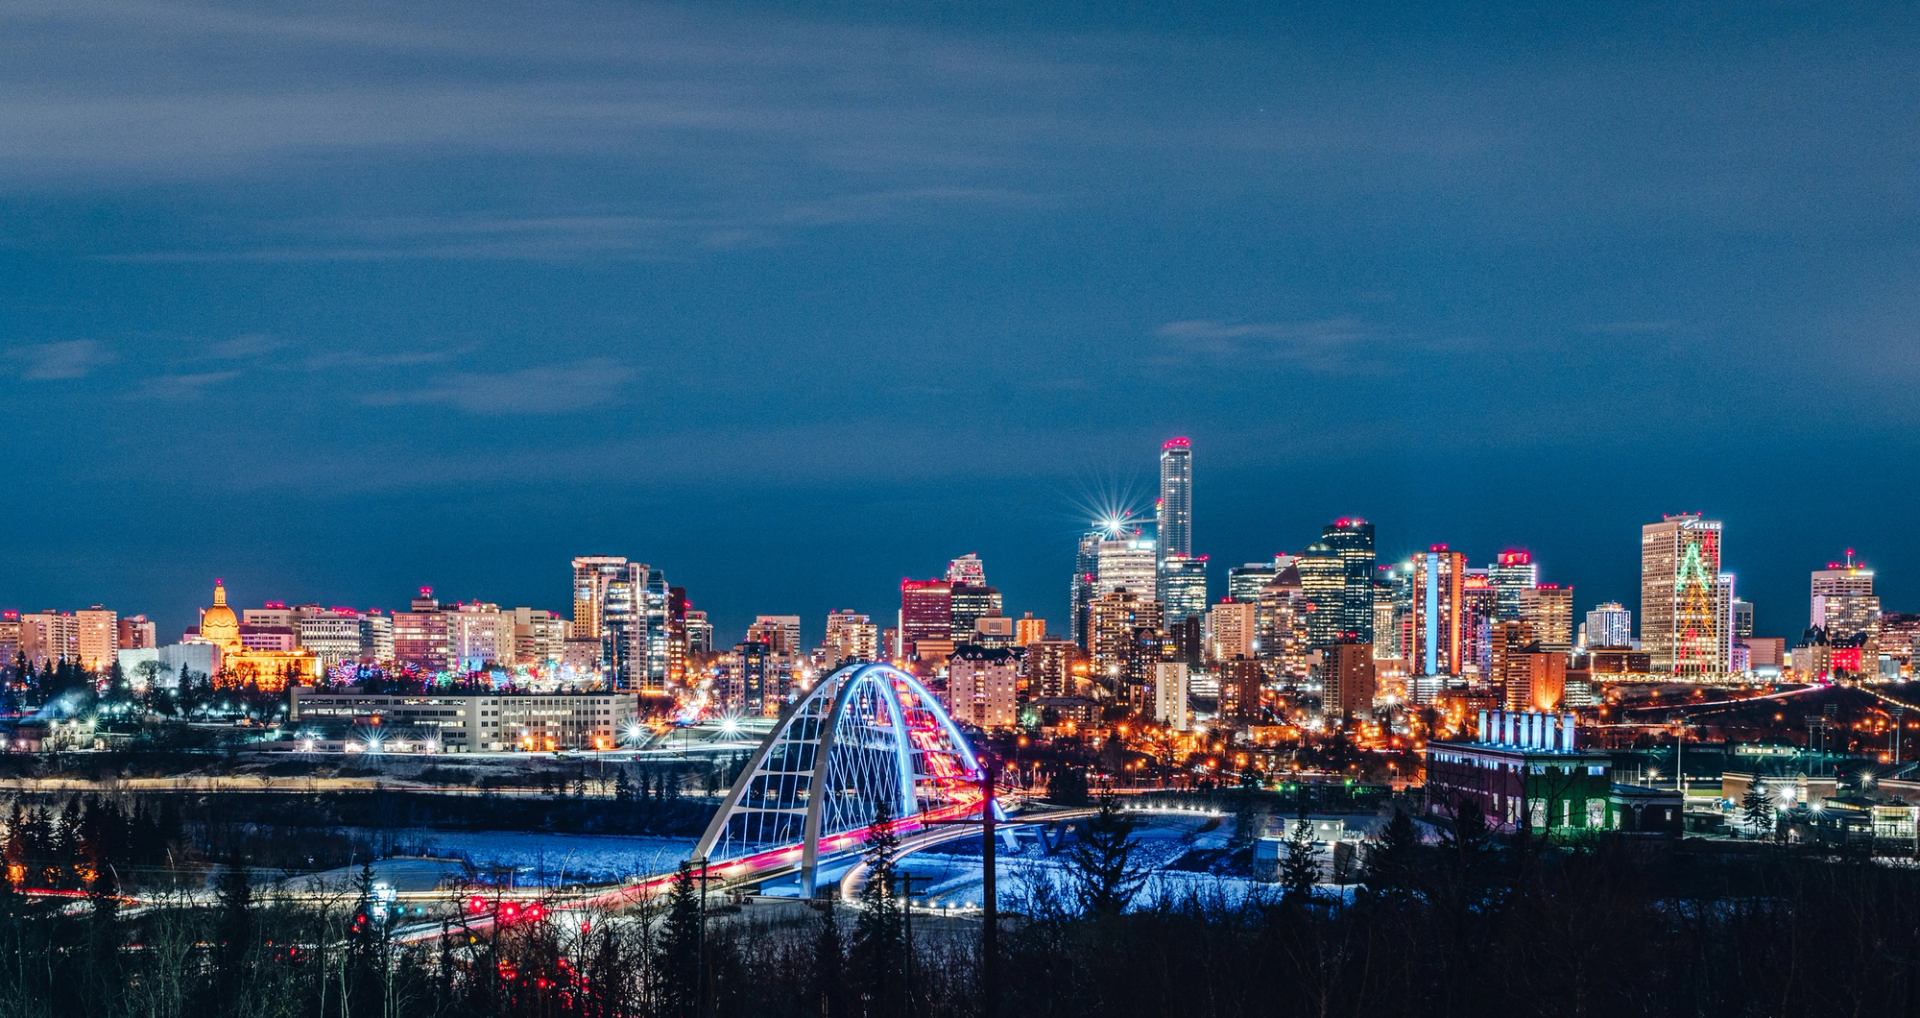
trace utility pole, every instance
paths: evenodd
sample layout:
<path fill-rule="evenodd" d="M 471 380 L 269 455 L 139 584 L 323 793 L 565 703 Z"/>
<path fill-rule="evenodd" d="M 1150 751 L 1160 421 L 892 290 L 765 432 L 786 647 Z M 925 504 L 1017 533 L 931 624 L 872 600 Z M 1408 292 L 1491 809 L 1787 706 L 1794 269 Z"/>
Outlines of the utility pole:
<path fill-rule="evenodd" d="M 1893 723 L 1893 765 L 1897 768 L 1901 765 L 1902 751 L 1902 731 L 1904 708 L 1896 707 L 1891 711 Z"/>
<path fill-rule="evenodd" d="M 696 860 L 688 860 L 693 869 L 693 879 L 698 880 L 698 924 L 696 980 L 698 997 L 696 1014 L 703 1018 L 710 1013 L 708 968 L 706 958 L 706 899 L 708 882 L 717 879 L 709 871 L 709 858 L 704 856 Z"/>
<path fill-rule="evenodd" d="M 983 891 L 982 972 L 983 976 L 982 1007 L 984 1018 L 992 1018 L 997 1012 L 997 970 L 998 942 L 996 834 L 996 776 L 999 760 L 989 751 L 981 762 L 983 772 L 982 787 L 984 792 L 982 817 L 983 847 Z"/>

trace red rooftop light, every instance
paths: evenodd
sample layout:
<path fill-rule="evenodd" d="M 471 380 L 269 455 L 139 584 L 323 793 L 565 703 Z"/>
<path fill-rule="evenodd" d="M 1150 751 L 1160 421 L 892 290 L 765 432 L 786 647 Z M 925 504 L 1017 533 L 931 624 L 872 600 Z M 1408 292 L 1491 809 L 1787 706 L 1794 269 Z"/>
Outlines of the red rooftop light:
<path fill-rule="evenodd" d="M 1189 438 L 1182 436 L 1167 439 L 1163 444 L 1163 450 L 1180 449 L 1190 448 L 1191 443 Z"/>

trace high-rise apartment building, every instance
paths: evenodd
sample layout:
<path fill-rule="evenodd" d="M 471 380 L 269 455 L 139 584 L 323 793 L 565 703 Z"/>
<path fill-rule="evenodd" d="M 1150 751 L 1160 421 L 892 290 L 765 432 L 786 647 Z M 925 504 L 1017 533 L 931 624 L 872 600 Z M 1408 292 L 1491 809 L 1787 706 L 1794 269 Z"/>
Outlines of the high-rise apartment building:
<path fill-rule="evenodd" d="M 1186 662 L 1161 660 L 1153 663 L 1152 677 L 1147 697 L 1153 719 L 1158 723 L 1167 725 L 1177 731 L 1188 731 L 1191 727 L 1191 715 L 1189 695 L 1190 671 Z"/>
<path fill-rule="evenodd" d="M 1027 644 L 1024 662 L 1026 677 L 1033 695 L 1037 697 L 1054 698 L 1076 695 L 1087 680 L 1087 663 L 1084 651 L 1073 641 L 1044 639 Z"/>
<path fill-rule="evenodd" d="M 443 613 L 446 623 L 448 657 L 453 671 L 469 673 L 514 663 L 515 655 L 513 615 L 503 612 L 497 604 L 481 602 L 461 602 Z"/>
<path fill-rule="evenodd" d="M 76 662 L 80 657 L 79 639 L 80 631 L 79 621 L 73 613 L 48 610 L 43 612 L 25 613 L 20 616 L 19 652 L 25 656 L 29 664 L 36 669 L 61 661 Z"/>
<path fill-rule="evenodd" d="M 1643 526 L 1640 620 L 1643 649 L 1648 653 L 1652 671 L 1684 678 L 1701 678 L 1727 673 L 1730 661 L 1729 604 L 1725 604 L 1720 582 L 1722 562 L 1722 523 L 1696 514 L 1676 514 Z"/>
<path fill-rule="evenodd" d="M 393 655 L 395 663 L 401 667 L 417 668 L 429 672 L 445 671 L 449 666 L 450 659 L 446 618 L 431 587 L 421 587 L 417 596 L 411 600 L 408 611 L 392 613 Z"/>
<path fill-rule="evenodd" d="M 1031 612 L 1026 612 L 1020 619 L 1015 620 L 1013 645 L 1022 649 L 1034 643 L 1047 639 L 1047 620 L 1034 617 Z"/>
<path fill-rule="evenodd" d="M 984 730 L 1008 729 L 1017 725 L 1017 663 L 1011 651 L 968 648 L 957 652 L 949 661 L 945 701 L 950 713 L 958 720 Z"/>
<path fill-rule="evenodd" d="M 834 667 L 850 662 L 879 660 L 878 629 L 869 616 L 847 609 L 831 612 L 826 618 L 823 656 L 829 666 Z"/>
<path fill-rule="evenodd" d="M 1193 555 L 1192 534 L 1192 505 L 1193 485 L 1191 441 L 1184 437 L 1175 437 L 1164 442 L 1160 458 L 1160 475 L 1157 536 L 1159 556 L 1164 560 L 1176 556 L 1190 559 Z"/>
<path fill-rule="evenodd" d="M 1322 680 L 1322 714 L 1329 718 L 1364 715 L 1371 710 L 1377 691 L 1377 669 L 1373 647 L 1363 643 L 1343 642 L 1324 648 L 1321 668 Z"/>
<path fill-rule="evenodd" d="M 747 631 L 746 640 L 766 643 L 773 653 L 794 657 L 802 657 L 801 618 L 797 615 L 763 615 L 757 615 Z"/>
<path fill-rule="evenodd" d="M 137 614 L 120 618 L 118 624 L 117 643 L 118 649 L 151 649 L 158 646 L 156 624 L 146 616 Z"/>
<path fill-rule="evenodd" d="M 343 663 L 361 660 L 363 651 L 361 613 L 347 608 L 331 608 L 303 615 L 298 626 L 299 646 L 318 658 L 318 666 L 324 673 Z"/>
<path fill-rule="evenodd" d="M 1339 638 L 1369 644 L 1373 642 L 1373 602 L 1376 558 L 1374 524 L 1358 518 L 1342 518 L 1326 526 L 1321 541 L 1337 555 L 1342 565 L 1343 586 L 1339 612 Z"/>
<path fill-rule="evenodd" d="M 1628 648 L 1632 646 L 1632 613 L 1620 602 L 1607 602 L 1598 605 L 1586 614 L 1586 645 L 1589 649 L 1598 648 Z"/>
<path fill-rule="evenodd" d="M 1455 676 L 1461 674 L 1464 663 L 1465 558 L 1462 553 L 1450 550 L 1444 545 L 1436 545 L 1414 559 L 1412 624 L 1408 674 L 1427 676 Z"/>
<path fill-rule="evenodd" d="M 1255 658 L 1257 642 L 1256 604 L 1227 600 L 1213 606 L 1207 614 L 1206 658 L 1211 661 L 1227 661 L 1239 658 Z"/>
<path fill-rule="evenodd" d="M 624 580 L 637 587 L 643 583 L 644 566 L 620 556 L 583 556 L 572 559 L 572 609 L 570 638 L 597 640 L 602 638 L 602 622 L 605 612 L 608 585 L 617 580 Z"/>
<path fill-rule="evenodd" d="M 74 613 L 78 629 L 76 647 L 81 665 L 90 671 L 102 673 L 110 669 L 116 660 L 119 633 L 117 612 L 98 605 Z"/>
<path fill-rule="evenodd" d="M 1157 604 L 1125 590 L 1118 590 L 1097 596 L 1089 607 L 1089 626 L 1088 653 L 1097 674 L 1110 678 L 1115 676 L 1127 644 L 1137 630 L 1158 630 L 1160 622 Z"/>

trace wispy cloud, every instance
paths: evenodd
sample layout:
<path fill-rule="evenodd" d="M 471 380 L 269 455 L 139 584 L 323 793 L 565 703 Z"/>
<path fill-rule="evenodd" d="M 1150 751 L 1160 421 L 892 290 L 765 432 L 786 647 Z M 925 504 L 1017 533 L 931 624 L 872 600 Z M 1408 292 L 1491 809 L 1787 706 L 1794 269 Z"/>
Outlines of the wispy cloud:
<path fill-rule="evenodd" d="M 570 413 L 596 408 L 616 399 L 634 374 L 631 368 L 610 358 L 590 358 L 581 361 L 494 373 L 458 372 L 441 375 L 414 389 L 392 389 L 366 394 L 361 401 L 374 406 L 440 405 L 477 415 L 544 415 Z"/>
<path fill-rule="evenodd" d="M 211 389 L 239 377 L 242 372 L 235 370 L 182 373 L 157 376 L 144 380 L 127 393 L 127 398 L 134 400 L 163 400 L 181 402 L 192 402 L 206 397 Z"/>
<path fill-rule="evenodd" d="M 1293 360 L 1312 363 L 1336 353 L 1344 353 L 1373 344 L 1383 338 L 1383 331 L 1353 316 L 1297 321 L 1229 321 L 1214 319 L 1194 319 L 1169 322 L 1159 327 L 1157 333 L 1161 338 L 1195 350 L 1218 355 L 1255 356 Z"/>
<path fill-rule="evenodd" d="M 118 355 L 98 340 L 82 339 L 18 346 L 9 351 L 9 356 L 20 379 L 35 381 L 67 380 L 84 378 L 97 369 L 115 361 Z"/>

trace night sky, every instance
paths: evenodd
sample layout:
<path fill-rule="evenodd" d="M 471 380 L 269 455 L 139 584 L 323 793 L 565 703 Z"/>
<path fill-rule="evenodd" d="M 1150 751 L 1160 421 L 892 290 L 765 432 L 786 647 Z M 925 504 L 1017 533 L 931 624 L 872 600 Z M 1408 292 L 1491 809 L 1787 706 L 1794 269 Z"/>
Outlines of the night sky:
<path fill-rule="evenodd" d="M 891 619 L 898 581 L 977 550 L 1010 606 L 1063 623 L 1073 544 L 1093 505 L 1126 490 L 1148 503 L 1160 439 L 1186 433 L 1196 444 L 1196 549 L 1224 565 L 1303 547 L 1338 514 L 1375 519 L 1385 555 L 1446 541 L 1481 563 L 1509 544 L 1534 549 L 1546 579 L 1576 584 L 1578 611 L 1611 597 L 1637 608 L 1638 526 L 1665 511 L 1701 510 L 1726 521 L 1728 558 L 1765 634 L 1796 636 L 1806 620 L 1807 571 L 1853 546 L 1880 569 L 1888 609 L 1920 609 L 1920 408 L 1920 13 L 1899 6 L 1614 4 L 1491 12 L 1479 5 L 1184 6 L 1162 21 L 1097 5 L 774 6 L 326 4 L 315 8 L 25 0 L 0 10 L 0 390 L 9 468 L 0 491 L 0 605 L 146 611 L 175 635 L 223 575 L 241 606 L 274 599 L 392 607 L 424 583 L 448 597 L 565 608 L 570 555 L 621 553 L 662 566 L 733 640 L 754 612 L 801 613 L 811 642 L 827 609 L 849 605 Z"/>

